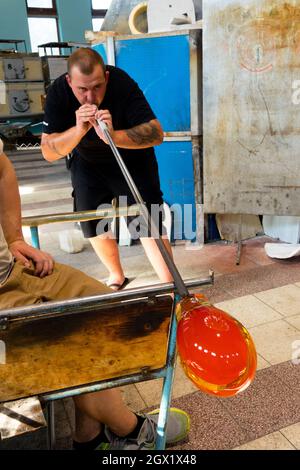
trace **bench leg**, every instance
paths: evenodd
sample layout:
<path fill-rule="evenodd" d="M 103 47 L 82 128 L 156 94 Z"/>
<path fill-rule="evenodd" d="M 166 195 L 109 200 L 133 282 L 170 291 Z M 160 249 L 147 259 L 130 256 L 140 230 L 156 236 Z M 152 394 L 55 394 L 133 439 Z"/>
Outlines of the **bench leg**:
<path fill-rule="evenodd" d="M 177 323 L 176 316 L 173 309 L 169 339 L 167 356 L 166 367 L 166 371 L 163 385 L 157 429 L 156 450 L 164 450 L 166 443 L 166 430 L 170 406 L 173 382 L 175 369 L 176 351 L 176 343 Z"/>
<path fill-rule="evenodd" d="M 54 405 L 55 403 L 54 401 L 50 401 L 47 406 L 47 422 L 48 426 L 47 429 L 47 446 L 50 450 L 55 448 L 56 439 L 55 432 L 55 409 Z"/>
<path fill-rule="evenodd" d="M 38 249 L 40 249 L 39 237 L 38 228 L 37 226 L 31 226 L 30 229 L 31 234 L 31 238 L 32 246 Z"/>

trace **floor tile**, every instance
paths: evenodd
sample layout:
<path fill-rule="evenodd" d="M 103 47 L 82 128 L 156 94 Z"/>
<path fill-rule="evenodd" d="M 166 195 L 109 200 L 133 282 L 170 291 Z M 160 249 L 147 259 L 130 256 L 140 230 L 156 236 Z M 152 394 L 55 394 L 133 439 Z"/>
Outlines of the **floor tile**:
<path fill-rule="evenodd" d="M 274 366 L 272 367 L 272 371 L 277 375 L 278 379 L 286 385 L 292 390 L 298 392 L 299 404 L 300 402 L 300 364 L 299 359 L 297 364 L 293 364 L 291 360 Z M 300 359 L 299 353 L 297 358 Z"/>
<path fill-rule="evenodd" d="M 249 441 L 266 435 L 300 421 L 299 395 L 297 391 L 289 387 L 282 381 L 271 367 L 258 372 L 253 383 L 242 393 L 234 397 L 221 400 L 223 405 L 237 422 L 250 436 Z"/>
<path fill-rule="evenodd" d="M 27 434 L 13 438 L 1 441 L 0 444 L 0 451 L 3 450 L 47 450 L 47 438 L 46 429 L 43 429 Z"/>
<path fill-rule="evenodd" d="M 196 263 L 200 266 L 206 267 L 211 269 L 220 274 L 231 273 L 239 273 L 246 270 L 256 267 L 256 263 L 245 257 L 241 258 L 241 262 L 240 265 L 236 265 L 236 257 L 237 247 L 233 245 L 217 244 L 207 244 L 209 245 L 204 245 L 204 247 L 201 251 L 197 252 L 197 257 L 191 258 L 191 264 Z"/>
<path fill-rule="evenodd" d="M 160 403 L 161 397 L 161 393 L 163 381 L 163 379 L 156 379 L 154 380 L 142 382 L 136 384 L 136 387 L 141 397 L 145 404 L 145 407 L 149 407 L 156 406 Z"/>
<path fill-rule="evenodd" d="M 73 442 L 71 436 L 69 436 L 59 439 L 57 439 L 54 449 L 55 450 L 72 450 L 72 446 Z"/>
<path fill-rule="evenodd" d="M 171 449 L 183 450 L 208 449 L 214 450 L 219 449 L 230 449 L 248 440 L 249 440 L 247 431 L 239 426 L 234 418 L 227 412 L 218 399 L 204 394 L 200 392 L 196 392 L 186 396 L 172 401 L 172 406 L 179 407 L 191 415 L 191 427 L 188 439 L 185 443 L 183 443 Z"/>
<path fill-rule="evenodd" d="M 287 286 L 280 287 L 262 292 L 256 293 L 255 296 L 274 309 L 284 316 L 292 316 L 300 313 L 300 290 L 298 286 L 292 285 L 285 285 Z"/>
<path fill-rule="evenodd" d="M 282 319 L 281 315 L 270 307 L 262 302 L 253 295 L 247 295 L 249 296 L 244 296 L 223 302 L 216 305 L 219 308 L 230 314 L 238 320 L 247 328 L 253 327 L 258 325 L 276 320 Z"/>
<path fill-rule="evenodd" d="M 256 264 L 261 265 L 267 265 L 271 264 L 275 262 L 275 260 L 269 257 L 266 253 L 264 247 L 265 243 L 274 242 L 267 237 L 259 237 L 243 242 L 242 245 L 241 258 L 246 257 L 252 261 Z"/>
<path fill-rule="evenodd" d="M 287 427 L 283 429 L 281 429 L 281 432 L 289 441 L 296 449 L 300 450 L 300 422 L 293 425 Z"/>
<path fill-rule="evenodd" d="M 299 330 L 300 330 L 300 314 L 290 317 L 287 317 L 286 320 L 288 323 L 292 325 Z"/>
<path fill-rule="evenodd" d="M 131 384 L 126 386 L 121 387 L 121 391 L 124 401 L 127 405 L 128 407 L 134 411 L 138 411 L 145 408 L 147 405 L 143 399 L 142 398 L 138 390 L 135 385 Z"/>
<path fill-rule="evenodd" d="M 174 383 L 173 385 L 172 396 L 174 399 L 194 392 L 198 390 L 198 389 L 186 375 L 181 365 L 179 360 L 178 360 L 175 372 Z"/>
<path fill-rule="evenodd" d="M 283 320 L 280 320 L 258 326 L 248 329 L 254 341 L 256 347 L 257 353 L 261 355 L 266 360 L 271 364 L 278 364 L 292 359 L 293 349 L 293 343 L 299 339 L 300 339 L 299 330 Z"/>
<path fill-rule="evenodd" d="M 230 293 L 222 288 L 222 279 L 221 281 L 222 276 L 215 276 L 214 282 L 213 286 L 204 286 L 200 288 L 190 290 L 191 292 L 200 293 L 204 294 L 211 303 L 214 304 L 218 303 L 223 301 L 232 299 L 233 297 Z"/>
<path fill-rule="evenodd" d="M 55 423 L 55 427 L 56 439 L 61 439 L 63 438 L 70 437 L 72 433 L 72 428 L 71 430 L 70 424 L 67 418 L 66 419 L 57 421 Z"/>
<path fill-rule="evenodd" d="M 295 450 L 295 448 L 279 431 L 274 433 L 270 434 L 253 441 L 251 441 L 236 448 L 233 450 Z"/>
<path fill-rule="evenodd" d="M 276 241 L 276 239 L 274 239 L 268 236 L 264 235 L 259 235 L 255 237 L 247 240 L 243 240 L 243 248 L 256 249 L 260 248 L 264 249 L 265 242 L 266 243 L 275 243 Z"/>
<path fill-rule="evenodd" d="M 63 399 L 63 402 L 65 409 L 70 428 L 73 433 L 75 430 L 75 410 L 74 403 L 72 398 L 67 398 Z"/>
<path fill-rule="evenodd" d="M 161 400 L 162 387 L 163 381 L 162 379 L 149 381 L 136 384 L 137 389 L 139 392 L 147 407 L 154 406 L 158 406 Z M 188 379 L 183 370 L 178 359 L 175 371 L 174 381 L 173 385 L 172 394 L 173 399 L 186 395 L 198 390 L 196 386 Z"/>
<path fill-rule="evenodd" d="M 264 359 L 261 355 L 257 354 L 257 370 L 261 370 L 267 368 L 271 366 L 271 364 Z"/>
<path fill-rule="evenodd" d="M 283 286 L 293 283 L 298 282 L 300 273 L 300 260 L 295 262 L 281 263 L 277 262 L 267 266 L 262 266 L 258 267 L 238 273 L 224 275 L 220 281 L 219 281 L 222 288 L 228 292 L 234 297 L 239 297 Z"/>

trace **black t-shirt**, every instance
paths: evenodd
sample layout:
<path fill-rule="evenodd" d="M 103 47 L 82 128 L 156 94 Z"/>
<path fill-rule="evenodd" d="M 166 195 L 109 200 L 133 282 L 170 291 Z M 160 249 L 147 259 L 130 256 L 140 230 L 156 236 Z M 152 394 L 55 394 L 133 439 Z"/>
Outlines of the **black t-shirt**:
<path fill-rule="evenodd" d="M 122 130 L 131 128 L 157 118 L 152 110 L 143 93 L 135 81 L 125 71 L 113 66 L 105 66 L 110 75 L 105 96 L 98 109 L 108 109 L 112 116 L 113 126 L 115 130 Z M 57 78 L 48 90 L 45 109 L 43 132 L 49 134 L 62 132 L 76 125 L 76 117 L 75 112 L 81 106 L 71 89 L 66 80 L 66 73 Z M 109 146 L 100 139 L 92 128 L 82 139 L 75 149 L 75 153 L 80 155 L 80 157 L 89 162 L 98 164 L 109 163 L 115 158 Z M 143 157 L 147 158 L 154 157 L 154 149 L 152 147 L 145 149 L 119 149 L 122 156 L 128 164 L 133 164 L 133 159 L 135 159 L 135 164 L 142 163 Z"/>

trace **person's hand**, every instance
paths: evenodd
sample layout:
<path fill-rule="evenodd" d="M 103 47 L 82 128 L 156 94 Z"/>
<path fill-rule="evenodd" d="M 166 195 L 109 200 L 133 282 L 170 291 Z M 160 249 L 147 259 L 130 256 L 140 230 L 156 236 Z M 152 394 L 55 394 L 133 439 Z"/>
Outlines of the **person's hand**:
<path fill-rule="evenodd" d="M 23 240 L 18 240 L 9 244 L 9 249 L 16 260 L 21 262 L 24 266 L 29 267 L 31 266 L 30 260 L 32 260 L 35 266 L 35 275 L 42 278 L 52 273 L 53 272 L 54 262 L 53 258 L 47 253 L 40 250 L 36 249 L 29 245 Z"/>
<path fill-rule="evenodd" d="M 106 138 L 97 121 L 99 119 L 105 123 L 112 138 L 113 139 L 114 130 L 113 127 L 112 121 L 112 117 L 109 111 L 107 110 L 100 110 L 96 112 L 94 119 L 89 120 L 93 126 L 95 130 L 95 131 L 100 138 L 102 140 L 107 144 L 109 143 L 108 142 Z"/>
<path fill-rule="evenodd" d="M 90 122 L 95 118 L 95 115 L 97 111 L 97 107 L 96 105 L 84 104 L 76 111 L 76 125 L 77 129 L 81 132 L 87 133 L 92 127 L 94 125 Z"/>

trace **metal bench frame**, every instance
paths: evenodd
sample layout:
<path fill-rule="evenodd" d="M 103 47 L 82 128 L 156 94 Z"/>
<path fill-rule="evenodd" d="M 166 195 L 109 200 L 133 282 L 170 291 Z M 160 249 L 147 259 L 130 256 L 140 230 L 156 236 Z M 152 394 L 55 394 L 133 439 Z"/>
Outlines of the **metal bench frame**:
<path fill-rule="evenodd" d="M 50 392 L 40 397 L 47 403 L 48 447 L 52 450 L 55 446 L 55 431 L 54 402 L 59 399 L 126 385 L 144 381 L 163 378 L 163 383 L 157 431 L 156 450 L 164 450 L 166 443 L 166 430 L 171 398 L 176 356 L 176 337 L 177 329 L 176 308 L 182 297 L 177 291 L 174 283 L 165 283 L 156 285 L 133 289 L 96 296 L 57 302 L 48 302 L 40 305 L 4 310 L 0 311 L 0 329 L 5 329 L 9 327 L 9 323 L 28 317 L 33 318 L 50 317 L 72 313 L 79 313 L 82 309 L 104 308 L 107 303 L 145 297 L 149 299 L 159 295 L 175 293 L 171 314 L 165 366 L 157 370 L 143 370 L 139 373 L 109 380 L 54 392 Z M 109 218 L 141 214 L 138 204 L 129 207 L 72 213 L 52 214 L 35 217 L 27 217 L 22 219 L 22 226 L 30 226 L 32 245 L 40 249 L 38 226 L 51 223 L 83 221 L 102 218 Z M 208 279 L 184 281 L 185 288 L 195 288 L 213 283 L 213 274 L 211 271 Z"/>

